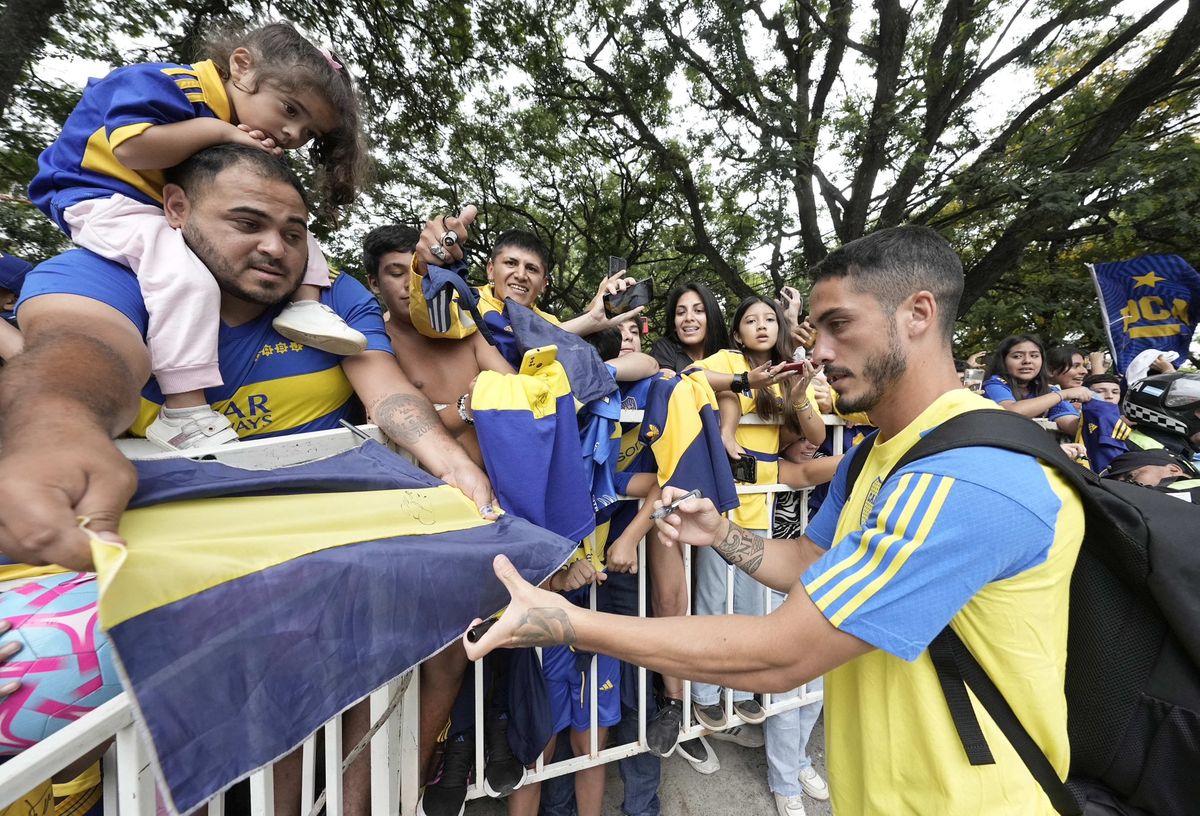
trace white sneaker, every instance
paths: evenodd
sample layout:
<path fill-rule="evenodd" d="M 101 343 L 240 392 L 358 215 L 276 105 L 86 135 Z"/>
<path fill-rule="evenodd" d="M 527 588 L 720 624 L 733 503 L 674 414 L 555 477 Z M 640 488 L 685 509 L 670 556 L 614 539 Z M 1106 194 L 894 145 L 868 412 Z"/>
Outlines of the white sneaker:
<path fill-rule="evenodd" d="M 805 811 L 802 795 L 796 795 L 788 797 L 775 793 L 774 798 L 778 816 L 805 816 Z"/>
<path fill-rule="evenodd" d="M 326 352 L 343 356 L 358 354 L 366 348 L 367 341 L 364 335 L 351 327 L 336 313 L 326 305 L 317 301 L 298 301 L 287 304 L 282 311 L 273 321 L 273 328 L 280 334 L 289 339 Z"/>
<path fill-rule="evenodd" d="M 704 775 L 708 775 L 720 770 L 720 764 L 718 756 L 704 737 L 697 737 L 692 739 L 681 741 L 676 746 L 677 751 L 691 766 L 696 771 Z"/>
<path fill-rule="evenodd" d="M 721 731 L 712 732 L 709 736 L 715 740 L 727 741 L 747 748 L 762 748 L 765 744 L 765 739 L 761 725 L 737 725 Z"/>
<path fill-rule="evenodd" d="M 167 450 L 182 450 L 236 443 L 239 439 L 228 418 L 206 406 L 178 409 L 162 408 L 158 416 L 146 430 L 146 439 Z"/>
<path fill-rule="evenodd" d="M 799 781 L 805 793 L 814 799 L 823 801 L 829 799 L 829 789 L 826 782 L 815 769 L 811 765 L 802 769 L 799 774 Z"/>

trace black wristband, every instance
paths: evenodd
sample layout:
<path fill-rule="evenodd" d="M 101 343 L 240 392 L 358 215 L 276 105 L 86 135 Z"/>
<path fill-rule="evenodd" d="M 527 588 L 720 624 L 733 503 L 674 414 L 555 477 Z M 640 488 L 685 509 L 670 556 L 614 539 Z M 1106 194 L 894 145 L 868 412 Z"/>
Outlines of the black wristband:
<path fill-rule="evenodd" d="M 734 375 L 730 387 L 733 392 L 741 394 L 748 394 L 751 390 L 749 386 L 749 376 L 747 372 Z"/>

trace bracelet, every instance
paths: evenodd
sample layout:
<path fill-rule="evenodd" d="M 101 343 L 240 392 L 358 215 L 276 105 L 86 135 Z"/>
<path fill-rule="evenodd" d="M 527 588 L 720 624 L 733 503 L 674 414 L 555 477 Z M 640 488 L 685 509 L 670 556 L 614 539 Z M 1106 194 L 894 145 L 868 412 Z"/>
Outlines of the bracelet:
<path fill-rule="evenodd" d="M 793 404 L 793 410 L 797 412 L 811 410 L 811 404 L 809 400 L 806 400 L 803 402 Z"/>
<path fill-rule="evenodd" d="M 733 376 L 730 388 L 734 393 L 747 394 L 751 391 L 749 384 L 749 375 L 747 371 Z"/>
<path fill-rule="evenodd" d="M 468 415 L 466 403 L 469 395 L 465 393 L 457 400 L 457 407 L 458 413 L 461 419 L 466 425 L 471 426 L 475 424 L 474 419 Z"/>

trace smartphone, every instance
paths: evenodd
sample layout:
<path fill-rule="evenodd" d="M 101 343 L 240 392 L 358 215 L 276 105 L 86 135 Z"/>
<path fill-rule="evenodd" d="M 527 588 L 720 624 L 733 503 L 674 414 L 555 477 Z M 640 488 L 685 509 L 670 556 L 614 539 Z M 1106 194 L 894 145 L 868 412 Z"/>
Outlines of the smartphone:
<path fill-rule="evenodd" d="M 969 389 L 973 391 L 980 391 L 984 377 L 984 370 L 980 368 L 967 368 L 964 373 L 964 385 Z"/>
<path fill-rule="evenodd" d="M 523 356 L 519 372 L 523 375 L 531 375 L 557 360 L 557 345 L 549 345 L 528 349 Z"/>
<path fill-rule="evenodd" d="M 641 306 L 648 305 L 653 293 L 651 279 L 645 279 L 616 295 L 605 295 L 603 300 L 605 312 L 608 317 L 613 317 Z"/>
<path fill-rule="evenodd" d="M 730 457 L 730 463 L 735 481 L 739 482 L 752 484 L 757 483 L 757 459 L 748 454 L 744 454 L 740 459 L 735 460 Z"/>

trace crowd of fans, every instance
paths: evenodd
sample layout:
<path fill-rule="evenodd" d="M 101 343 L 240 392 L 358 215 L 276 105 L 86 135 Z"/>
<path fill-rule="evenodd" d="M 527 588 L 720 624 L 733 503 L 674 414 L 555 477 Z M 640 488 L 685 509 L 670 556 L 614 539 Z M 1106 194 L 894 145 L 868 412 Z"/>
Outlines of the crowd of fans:
<path fill-rule="evenodd" d="M 817 339 L 797 290 L 725 304 L 700 281 L 671 289 L 662 314 L 605 312 L 604 301 L 638 283 L 623 272 L 603 278 L 585 314 L 563 320 L 537 306 L 554 270 L 550 253 L 538 236 L 518 228 L 501 234 L 489 249 L 475 318 L 468 318 L 466 295 L 440 301 L 422 287 L 437 270 L 464 271 L 462 247 L 473 213 L 430 221 L 423 231 L 400 224 L 377 226 L 362 241 L 363 272 L 378 303 L 350 276 L 331 275 L 301 218 L 266 199 L 237 206 L 243 175 L 273 182 L 307 216 L 305 192 L 286 170 L 263 168 L 283 151 L 316 144 L 327 206 L 347 202 L 362 147 L 353 88 L 334 55 L 313 47 L 284 25 L 223 42 L 212 60 L 166 72 L 162 66 L 129 66 L 90 88 L 59 141 L 44 155 L 33 197 L 96 260 L 50 260 L 36 271 L 20 259 L 0 254 L 0 359 L 22 359 L 17 300 L 44 322 L 51 294 L 91 298 L 129 315 L 104 292 L 62 283 L 60 270 L 83 263 L 96 278 L 132 270 L 143 316 L 134 337 L 149 346 L 148 356 L 129 370 L 152 374 L 133 432 L 174 450 L 237 443 L 238 439 L 334 426 L 361 407 L 398 444 L 494 515 L 495 495 L 532 489 L 489 461 L 475 415 L 477 387 L 490 374 L 536 377 L 509 338 L 512 303 L 594 344 L 627 409 L 644 410 L 651 382 L 686 379 L 712 394 L 732 474 L 744 485 L 785 485 L 791 492 L 746 492 L 729 515 L 741 528 L 782 538 L 818 506 L 836 467 L 834 433 L 849 447 L 871 431 L 869 415 L 839 413 L 838 396 L 808 353 Z M 591 656 L 564 646 L 546 649 L 542 662 L 552 737 L 534 751 L 549 759 L 588 752 L 593 735 L 599 743 L 636 741 L 638 706 L 648 709 L 648 754 L 621 760 L 625 814 L 657 814 L 661 759 L 677 750 L 698 773 L 714 773 L 721 764 L 707 737 L 679 740 L 686 720 L 699 721 L 713 739 L 766 749 L 767 782 L 781 816 L 804 814 L 803 795 L 826 800 L 830 790 L 807 756 L 807 743 L 821 710 L 820 702 L 769 715 L 752 691 L 693 683 L 688 715 L 681 678 L 660 676 L 653 699 L 639 700 L 629 667 L 601 654 L 594 676 L 584 668 Z M 984 366 L 959 363 L 961 380 L 1005 409 L 1044 423 L 1078 463 L 1103 475 L 1191 497 L 1200 487 L 1193 459 L 1194 422 L 1184 419 L 1185 432 L 1155 418 L 1190 412 L 1200 399 L 1199 381 L 1157 354 L 1136 372 L 1108 372 L 1105 355 L 1020 333 L 1002 340 Z M 649 570 L 652 615 L 768 614 L 785 599 L 703 547 L 696 551 L 690 599 L 682 550 L 660 542 L 648 514 L 662 485 L 640 455 L 647 442 L 639 422 L 615 426 L 619 452 L 608 474 L 623 494 L 644 499 L 644 504 L 620 502 L 597 513 L 597 533 L 546 586 L 586 605 L 590 586 L 599 585 L 599 608 L 636 615 L 636 571 Z M 509 814 L 600 814 L 604 791 L 602 765 L 539 785 L 525 782 L 529 758 L 509 742 L 514 667 L 499 658 L 489 664 L 485 722 L 476 724 L 466 653 L 455 644 L 422 665 L 420 742 L 424 816 L 461 814 L 472 775 L 479 772 L 490 795 L 506 797 Z M 267 356 L 322 354 L 318 366 L 285 371 L 289 375 L 335 371 L 346 385 L 341 400 L 305 407 L 303 423 L 277 404 L 270 428 L 249 420 L 230 395 L 249 382 L 271 393 L 260 373 L 230 381 L 234 350 L 226 336 L 240 325 L 266 321 L 277 334 L 239 363 L 254 367 Z M 97 121 L 110 128 L 108 178 L 85 160 Z M 130 94 L 174 99 L 175 113 L 131 111 Z M 251 237 L 247 250 L 221 246 L 215 223 Z M 485 730 L 486 767 L 474 769 L 474 729 Z M 423 441 L 412 417 L 435 418 L 441 430 Z M 366 808 L 366 790 L 348 782 L 347 807 Z M 599 701 L 598 734 L 592 735 L 589 703 L 593 676 Z M 165 185 L 147 194 L 148 175 L 170 168 Z M 349 737 L 366 730 L 361 711 L 348 716 Z M 2 385 L 16 394 L 28 381 L 15 374 Z M 646 563 L 638 563 L 637 543 L 646 538 Z"/>

